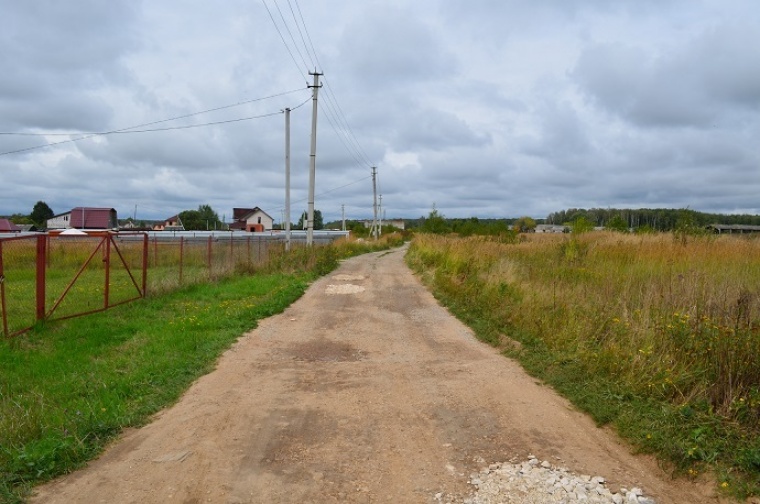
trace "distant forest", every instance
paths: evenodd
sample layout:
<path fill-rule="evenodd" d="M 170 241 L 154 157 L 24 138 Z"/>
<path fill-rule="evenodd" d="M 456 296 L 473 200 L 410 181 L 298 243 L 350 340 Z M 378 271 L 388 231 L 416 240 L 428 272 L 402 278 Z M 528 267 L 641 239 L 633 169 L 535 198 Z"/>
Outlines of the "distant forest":
<path fill-rule="evenodd" d="M 711 224 L 723 224 L 760 225 L 760 215 L 717 214 L 701 212 L 689 209 L 632 209 L 600 208 L 584 209 L 573 208 L 548 214 L 546 219 L 533 219 L 526 217 L 503 219 L 457 218 L 447 218 L 434 210 L 429 216 L 416 219 L 404 219 L 407 229 L 419 229 L 430 232 L 441 233 L 455 232 L 462 235 L 477 234 L 500 234 L 519 224 L 521 228 L 532 229 L 537 224 L 570 224 L 581 218 L 585 219 L 591 226 L 607 227 L 619 230 L 629 228 L 636 230 L 671 231 L 687 227 L 704 227 Z"/>
<path fill-rule="evenodd" d="M 631 228 L 648 228 L 658 231 L 670 231 L 676 229 L 679 223 L 687 220 L 693 225 L 702 227 L 711 224 L 727 224 L 760 225 L 760 216 L 756 215 L 717 214 L 700 212 L 688 209 L 621 209 L 607 208 L 577 209 L 573 208 L 549 214 L 546 219 L 546 224 L 564 224 L 572 222 L 581 217 L 585 218 L 596 226 L 606 226 L 614 218 L 622 219 Z"/>

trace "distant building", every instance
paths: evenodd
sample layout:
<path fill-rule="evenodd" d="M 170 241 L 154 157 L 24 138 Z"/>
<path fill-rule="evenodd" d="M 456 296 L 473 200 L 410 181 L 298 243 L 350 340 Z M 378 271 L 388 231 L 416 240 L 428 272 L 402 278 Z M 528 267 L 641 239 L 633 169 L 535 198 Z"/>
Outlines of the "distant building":
<path fill-rule="evenodd" d="M 70 218 L 71 216 L 71 211 L 69 211 L 64 213 L 58 214 L 54 216 L 46 221 L 46 227 L 48 230 L 67 229 L 71 228 Z"/>
<path fill-rule="evenodd" d="M 153 226 L 153 231 L 185 231 L 184 225 L 182 223 L 178 214 L 169 218 L 162 222 L 158 223 Z"/>
<path fill-rule="evenodd" d="M 542 224 L 538 224 L 535 229 L 535 233 L 565 233 L 570 231 L 569 227 L 564 225 Z"/>
<path fill-rule="evenodd" d="M 8 220 L 3 218 L 4 219 L 0 219 L 0 233 L 17 233 L 21 232 L 21 228 L 16 225 Z"/>
<path fill-rule="evenodd" d="M 405 221 L 402 219 L 396 219 L 382 220 L 378 219 L 378 224 L 382 224 L 382 226 L 391 226 L 396 228 L 400 230 L 405 230 Z M 362 221 L 363 225 L 367 228 L 371 228 L 372 224 L 372 219 Z"/>
<path fill-rule="evenodd" d="M 231 230 L 242 230 L 250 232 L 257 232 L 270 231 L 273 229 L 274 219 L 264 211 L 258 207 L 252 208 L 233 208 L 233 222 L 229 226 Z"/>
<path fill-rule="evenodd" d="M 55 216 L 47 220 L 46 225 L 47 229 L 52 230 L 76 228 L 74 229 L 107 230 L 118 229 L 117 211 L 111 208 L 77 207 L 69 211 Z"/>
<path fill-rule="evenodd" d="M 752 225 L 737 225 L 712 224 L 707 226 L 707 229 L 712 231 L 718 234 L 725 234 L 723 233 L 735 234 L 760 233 L 760 226 Z"/>

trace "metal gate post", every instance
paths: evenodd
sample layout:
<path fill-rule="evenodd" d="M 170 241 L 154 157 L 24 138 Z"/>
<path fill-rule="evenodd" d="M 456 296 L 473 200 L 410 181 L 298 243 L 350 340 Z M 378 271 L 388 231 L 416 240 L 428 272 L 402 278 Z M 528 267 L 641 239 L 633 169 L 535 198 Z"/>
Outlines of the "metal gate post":
<path fill-rule="evenodd" d="M 41 235 L 37 237 L 36 250 L 36 321 L 44 321 L 46 311 L 45 307 L 46 299 L 46 281 L 47 243 L 47 236 Z"/>
<path fill-rule="evenodd" d="M 7 307 L 6 303 L 5 290 L 3 260 L 3 243 L 0 239 L 0 309 L 2 312 L 2 324 L 3 334 L 5 337 L 9 337 L 8 327 L 7 312 Z"/>
<path fill-rule="evenodd" d="M 143 236 L 143 250 L 142 285 L 142 297 L 146 297 L 147 293 L 147 280 L 148 258 L 148 248 L 149 240 L 148 235 L 146 232 Z"/>
<path fill-rule="evenodd" d="M 209 278 L 211 278 L 212 268 L 212 236 L 209 236 L 208 239 L 207 254 L 208 272 Z"/>
<path fill-rule="evenodd" d="M 106 241 L 106 245 L 104 249 L 104 257 L 103 259 L 105 272 L 104 299 L 104 309 L 108 309 L 109 305 L 110 285 L 110 266 L 111 234 L 104 236 L 104 240 Z"/>
<path fill-rule="evenodd" d="M 180 286 L 182 285 L 183 281 L 183 273 L 184 251 L 184 238 L 182 235 L 180 238 L 179 261 L 179 282 Z"/>

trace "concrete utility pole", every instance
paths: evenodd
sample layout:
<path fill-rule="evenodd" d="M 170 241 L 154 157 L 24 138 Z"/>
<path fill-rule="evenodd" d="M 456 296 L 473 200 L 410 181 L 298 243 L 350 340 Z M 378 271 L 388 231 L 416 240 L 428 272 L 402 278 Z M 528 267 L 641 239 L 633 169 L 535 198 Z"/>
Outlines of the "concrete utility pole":
<path fill-rule="evenodd" d="M 382 235 L 382 223 L 383 219 L 382 200 L 382 194 L 380 194 L 379 199 L 379 212 L 378 210 L 379 218 L 379 226 L 378 224 L 379 235 Z"/>
<path fill-rule="evenodd" d="M 285 175 L 285 214 L 284 218 L 285 222 L 286 246 L 286 250 L 290 250 L 291 242 L 291 226 L 290 203 L 290 115 L 291 109 L 286 107 L 285 112 Z"/>
<path fill-rule="evenodd" d="M 343 204 L 341 205 L 342 213 L 342 231 L 346 231 L 345 212 L 345 204 Z"/>
<path fill-rule="evenodd" d="M 373 198 L 373 220 L 372 225 L 370 231 L 370 235 L 377 239 L 378 237 L 378 230 L 377 226 L 378 222 L 377 216 L 378 212 L 377 193 L 376 174 L 376 167 L 372 167 Z"/>
<path fill-rule="evenodd" d="M 310 158 L 309 187 L 307 225 L 307 246 L 311 246 L 313 242 L 314 212 L 315 186 L 316 156 L 317 111 L 317 106 L 319 83 L 319 77 L 324 74 L 316 72 L 308 72 L 314 77 L 313 85 L 310 86 L 313 90 L 312 130 L 311 135 Z"/>

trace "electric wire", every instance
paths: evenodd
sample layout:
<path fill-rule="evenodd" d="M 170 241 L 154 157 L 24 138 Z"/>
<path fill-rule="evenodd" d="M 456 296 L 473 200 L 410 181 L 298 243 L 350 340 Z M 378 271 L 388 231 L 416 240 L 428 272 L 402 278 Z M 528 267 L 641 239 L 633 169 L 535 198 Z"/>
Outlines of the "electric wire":
<path fill-rule="evenodd" d="M 322 192 L 315 195 L 315 198 L 326 195 L 339 190 L 346 188 L 364 181 L 372 177 L 370 175 L 338 187 L 332 188 Z M 308 196 L 297 200 L 293 200 L 292 203 L 300 203 L 304 202 L 308 200 Z M 280 208 L 276 209 L 276 211 L 284 210 L 284 206 Z"/>
<path fill-rule="evenodd" d="M 346 128 L 341 124 L 340 117 L 340 113 L 336 111 L 334 104 L 328 100 L 324 100 L 322 103 L 324 108 L 323 110 L 328 118 L 329 120 L 331 114 L 335 121 L 330 123 L 331 125 L 343 143 L 346 148 L 357 161 L 359 165 L 366 165 L 366 167 L 371 167 L 372 163 L 363 155 L 361 149 L 353 142 L 351 137 L 347 132 Z M 342 140 L 345 136 L 346 141 Z"/>
<path fill-rule="evenodd" d="M 265 0 L 261 0 L 267 11 L 272 22 L 288 52 L 290 56 L 298 71 L 299 75 L 304 76 L 301 69 L 285 39 L 270 10 Z"/>
<path fill-rule="evenodd" d="M 295 4 L 308 41 L 317 64 L 320 68 L 324 68 L 320 61 L 301 9 L 298 0 L 293 0 Z M 345 125 L 357 146 L 361 157 L 362 157 L 369 166 L 374 165 L 361 147 L 353 131 L 345 117 L 345 115 L 338 105 L 338 108 L 344 120 Z M 326 101 L 333 101 L 338 104 L 337 98 L 332 90 L 327 78 L 324 79 L 326 91 L 325 95 L 328 99 Z"/>
<path fill-rule="evenodd" d="M 306 53 L 308 55 L 312 64 L 316 69 L 317 64 L 311 54 L 307 45 L 302 31 L 291 2 L 290 0 L 287 0 L 289 9 L 290 9 L 292 15 Z"/>
<path fill-rule="evenodd" d="M 288 22 L 287 22 L 279 5 L 276 0 L 272 0 L 279 13 L 282 20 L 283 24 L 289 35 L 295 49 L 304 65 L 305 68 L 308 68 L 309 66 L 302 54 L 289 26 Z"/>
<path fill-rule="evenodd" d="M 351 149 L 341 135 L 333 120 L 331 116 L 324 107 L 321 111 L 325 112 L 325 116 L 328 120 L 328 122 L 336 134 L 339 140 L 343 145 L 346 149 L 348 153 L 353 159 L 359 167 L 365 168 L 364 164 L 356 155 Z"/>
<path fill-rule="evenodd" d="M 169 118 L 149 122 L 137 125 L 104 132 L 85 132 L 63 133 L 38 133 L 16 132 L 0 132 L 0 135 L 29 136 L 64 136 L 87 135 L 101 135 L 124 131 L 136 128 L 140 128 L 187 118 L 212 112 L 223 110 L 261 101 L 299 92 L 304 90 L 304 88 L 300 88 L 266 96 L 242 101 L 232 104 L 213 108 Z"/>
<path fill-rule="evenodd" d="M 276 112 L 243 118 L 198 124 L 165 128 L 158 128 L 137 130 L 135 129 L 189 117 L 201 114 L 233 107 L 273 97 L 280 96 L 294 92 L 294 91 L 282 93 L 268 97 L 249 100 L 235 104 L 211 109 L 175 117 L 109 131 L 83 134 L 77 132 L 73 135 L 84 135 L 75 138 L 19 149 L 4 152 L 0 152 L 0 156 L 15 154 L 69 143 L 73 143 L 92 138 L 117 134 L 139 133 L 186 129 L 231 123 L 263 118 L 282 113 Z M 299 108 L 311 99 L 309 98 L 293 109 Z"/>

